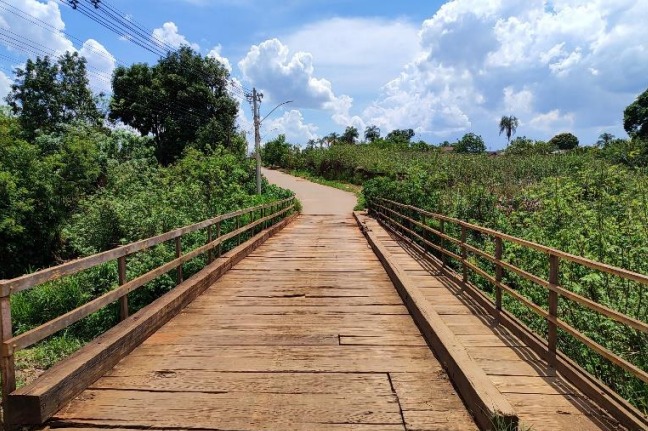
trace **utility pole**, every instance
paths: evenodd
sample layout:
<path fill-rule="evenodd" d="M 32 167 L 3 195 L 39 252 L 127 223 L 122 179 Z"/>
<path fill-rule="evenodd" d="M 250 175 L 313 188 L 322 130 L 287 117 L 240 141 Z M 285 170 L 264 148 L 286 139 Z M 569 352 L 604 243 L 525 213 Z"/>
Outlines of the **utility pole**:
<path fill-rule="evenodd" d="M 261 125 L 259 105 L 264 94 L 257 92 L 256 88 L 253 88 L 252 95 L 247 97 L 251 97 L 253 106 L 253 111 L 255 135 L 255 147 L 256 169 L 256 182 L 257 194 L 261 195 L 261 166 L 260 143 L 261 138 L 260 135 L 260 123 Z"/>

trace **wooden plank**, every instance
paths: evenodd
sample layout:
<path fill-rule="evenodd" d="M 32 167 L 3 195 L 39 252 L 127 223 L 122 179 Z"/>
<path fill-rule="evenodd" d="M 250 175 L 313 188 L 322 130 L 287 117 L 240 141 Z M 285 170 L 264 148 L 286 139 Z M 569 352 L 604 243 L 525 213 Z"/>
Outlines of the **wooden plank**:
<path fill-rule="evenodd" d="M 53 424 L 71 422 L 84 425 L 130 426 L 140 428 L 188 428 L 242 430 L 259 429 L 284 431 L 294 426 L 317 430 L 319 425 L 331 423 L 346 424 L 398 425 L 402 422 L 396 397 L 390 394 L 375 394 L 366 390 L 362 390 L 363 397 L 350 397 L 346 394 L 317 394 L 247 393 L 243 392 L 227 393 L 210 393 L 192 392 L 189 397 L 179 397 L 177 393 L 109 390 L 87 390 L 80 398 L 54 417 Z M 153 404 L 157 407 L 155 416 L 141 414 Z"/>
<path fill-rule="evenodd" d="M 518 418 L 512 406 L 487 377 L 478 365 L 474 363 L 464 348 L 449 329 L 409 278 L 392 260 L 388 250 L 381 245 L 370 228 L 363 224 L 364 218 L 358 213 L 354 213 L 357 221 L 375 253 L 380 259 L 428 342 L 435 350 L 436 354 L 447 368 L 448 373 L 466 402 L 470 407 L 476 421 L 484 430 L 490 426 L 493 417 L 500 417 L 504 423 L 513 428 L 517 426 Z"/>
<path fill-rule="evenodd" d="M 180 346 L 172 345 L 142 345 L 124 359 L 124 364 L 135 369 L 153 367 L 161 369 L 198 369 L 214 371 L 279 372 L 358 372 L 383 373 L 391 371 L 410 372 L 430 372 L 435 370 L 435 360 L 428 347 L 403 346 L 230 346 L 220 351 L 215 362 L 213 349 L 201 346 L 184 344 Z"/>
<path fill-rule="evenodd" d="M 232 266 L 260 244 L 291 221 L 292 216 L 254 237 L 247 242 L 218 259 L 178 287 L 122 322 L 78 351 L 67 359 L 58 364 L 31 384 L 15 391 L 8 398 L 8 408 L 6 412 L 6 423 L 11 424 L 41 424 L 72 398 L 93 382 L 181 310 Z"/>
<path fill-rule="evenodd" d="M 92 385 L 90 389 L 122 389 L 146 391 L 181 392 L 238 393 L 293 394 L 335 394 L 354 395 L 360 393 L 369 392 L 377 397 L 391 397 L 391 388 L 387 375 L 382 373 L 273 373 L 215 372 L 200 370 L 158 370 L 153 368 L 146 370 L 135 370 L 122 364 L 120 364 Z"/>
<path fill-rule="evenodd" d="M 421 410 L 403 410 L 403 414 L 405 421 L 407 430 L 426 431 L 473 431 L 477 429 L 474 424 L 471 424 L 471 418 L 469 414 L 462 410 L 449 411 Z"/>

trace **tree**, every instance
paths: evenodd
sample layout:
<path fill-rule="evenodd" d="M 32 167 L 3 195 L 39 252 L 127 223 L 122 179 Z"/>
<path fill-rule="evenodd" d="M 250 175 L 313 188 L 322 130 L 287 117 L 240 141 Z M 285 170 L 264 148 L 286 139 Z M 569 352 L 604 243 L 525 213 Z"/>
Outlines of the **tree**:
<path fill-rule="evenodd" d="M 328 147 L 335 145 L 339 142 L 340 137 L 338 133 L 334 132 L 333 132 L 323 138 L 326 143 Z"/>
<path fill-rule="evenodd" d="M 15 82 L 11 85 L 11 90 L 6 99 L 14 114 L 18 115 L 24 137 L 31 141 L 38 133 L 47 133 L 60 129 L 61 125 L 76 121 L 86 122 L 92 124 L 100 124 L 102 116 L 97 106 L 97 101 L 90 90 L 86 70 L 86 60 L 77 53 L 72 54 L 67 52 L 54 62 L 47 56 L 34 60 L 28 59 L 23 70 L 17 67 Z"/>
<path fill-rule="evenodd" d="M 510 144 L 511 138 L 516 132 L 517 128 L 519 125 L 519 120 L 514 116 L 502 116 L 499 125 L 500 133 L 499 131 L 500 136 L 504 131 L 507 138 L 507 146 Z"/>
<path fill-rule="evenodd" d="M 378 139 L 380 138 L 380 129 L 375 125 L 370 125 L 372 126 L 367 126 L 364 132 L 364 136 L 366 140 L 370 142 L 374 142 Z"/>
<path fill-rule="evenodd" d="M 348 126 L 345 130 L 341 137 L 341 140 L 347 144 L 355 144 L 355 143 L 359 136 L 359 132 L 357 128 L 352 126 Z"/>
<path fill-rule="evenodd" d="M 609 145 L 616 137 L 613 134 L 605 132 L 600 135 L 599 134 L 599 138 L 595 144 L 599 147 L 605 147 Z"/>
<path fill-rule="evenodd" d="M 486 147 L 482 137 L 473 133 L 466 133 L 454 146 L 454 152 L 457 153 L 478 154 L 486 152 Z"/>
<path fill-rule="evenodd" d="M 535 141 L 524 136 L 522 137 L 518 137 L 512 140 L 506 150 L 506 155 L 542 155 L 551 154 L 556 148 L 550 143 L 542 141 Z"/>
<path fill-rule="evenodd" d="M 204 57 L 185 46 L 174 52 L 170 52 L 154 66 L 150 67 L 146 64 L 136 64 L 130 67 L 118 67 L 113 74 L 113 98 L 110 104 L 110 119 L 119 120 L 133 127 L 143 134 L 153 136 L 156 149 L 156 157 L 162 164 L 166 165 L 176 160 L 187 146 L 199 140 L 197 147 L 203 150 L 220 147 L 238 150 L 240 143 L 235 141 L 238 135 L 236 131 L 237 104 L 227 93 L 228 72 L 216 59 Z"/>
<path fill-rule="evenodd" d="M 571 150 L 579 146 L 579 141 L 577 137 L 570 133 L 562 133 L 553 137 L 548 143 L 552 145 L 561 150 Z"/>
<path fill-rule="evenodd" d="M 648 139 L 648 89 L 638 96 L 637 99 L 624 110 L 624 130 L 633 138 Z"/>
<path fill-rule="evenodd" d="M 266 143 L 262 150 L 262 159 L 267 166 L 274 166 L 285 167 L 291 154 L 291 145 L 286 140 L 285 134 L 281 134 L 273 140 Z"/>
<path fill-rule="evenodd" d="M 394 143 L 409 144 L 411 140 L 415 135 L 414 129 L 397 129 L 392 131 L 387 135 L 385 139 Z"/>

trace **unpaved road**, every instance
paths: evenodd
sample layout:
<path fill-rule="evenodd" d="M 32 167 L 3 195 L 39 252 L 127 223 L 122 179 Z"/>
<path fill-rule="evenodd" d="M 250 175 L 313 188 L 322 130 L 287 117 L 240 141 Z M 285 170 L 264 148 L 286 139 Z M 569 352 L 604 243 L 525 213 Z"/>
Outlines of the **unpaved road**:
<path fill-rule="evenodd" d="M 302 214 L 310 215 L 345 214 L 351 214 L 357 202 L 357 198 L 354 194 L 330 187 L 318 184 L 274 170 L 263 168 L 262 172 L 269 182 L 278 186 L 294 191 L 297 197 L 302 203 L 303 207 Z"/>

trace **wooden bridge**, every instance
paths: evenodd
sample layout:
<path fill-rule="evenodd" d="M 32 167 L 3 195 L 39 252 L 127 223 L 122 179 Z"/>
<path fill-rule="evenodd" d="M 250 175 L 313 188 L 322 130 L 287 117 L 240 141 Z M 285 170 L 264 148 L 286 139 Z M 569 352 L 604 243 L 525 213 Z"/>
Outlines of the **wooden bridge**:
<path fill-rule="evenodd" d="M 7 429 L 24 424 L 58 429 L 331 430 L 593 430 L 648 429 L 647 417 L 557 350 L 557 330 L 565 331 L 645 384 L 646 372 L 590 340 L 558 318 L 558 297 L 575 301 L 645 335 L 648 325 L 560 288 L 557 279 L 560 261 L 579 258 L 505 235 L 387 201 L 373 203 L 372 216 L 352 212 L 354 196 L 274 172 L 265 173 L 273 181 L 296 192 L 304 206 L 301 215 L 295 214 L 290 199 L 228 214 L 117 249 L 12 280 L 0 281 L 3 404 Z M 17 336 L 11 333 L 10 296 L 20 291 L 116 259 L 119 272 L 119 287 L 49 323 Z M 122 322 L 24 387 L 15 389 L 15 354 L 117 300 L 120 305 Z M 505 240 L 540 248 L 549 255 L 550 277 L 545 282 L 501 259 Z M 127 257 L 168 241 L 175 242 L 176 258 L 162 267 L 127 281 Z M 129 316 L 128 294 L 159 276 L 174 269 L 178 284 L 176 288 L 140 311 Z M 502 307 L 502 295 L 521 300 L 549 323 L 548 341 L 536 336 Z M 513 271 L 548 289 L 549 307 L 545 310 L 502 282 L 503 271 Z M 496 246 L 493 256 L 468 244 L 465 236 L 472 227 L 494 238 Z M 578 263 L 648 285 L 648 277 L 582 259 Z M 497 287 L 494 301 L 471 284 L 468 272 L 477 272 Z M 204 254 L 208 263 L 202 271 L 184 280 L 181 265 Z M 200 231 L 205 233 L 205 245 L 182 254 L 182 236 Z M 490 257 L 496 268 L 492 276 L 469 260 L 469 252 Z M 451 235 L 450 224 L 457 222 L 461 233 L 457 239 Z"/>

